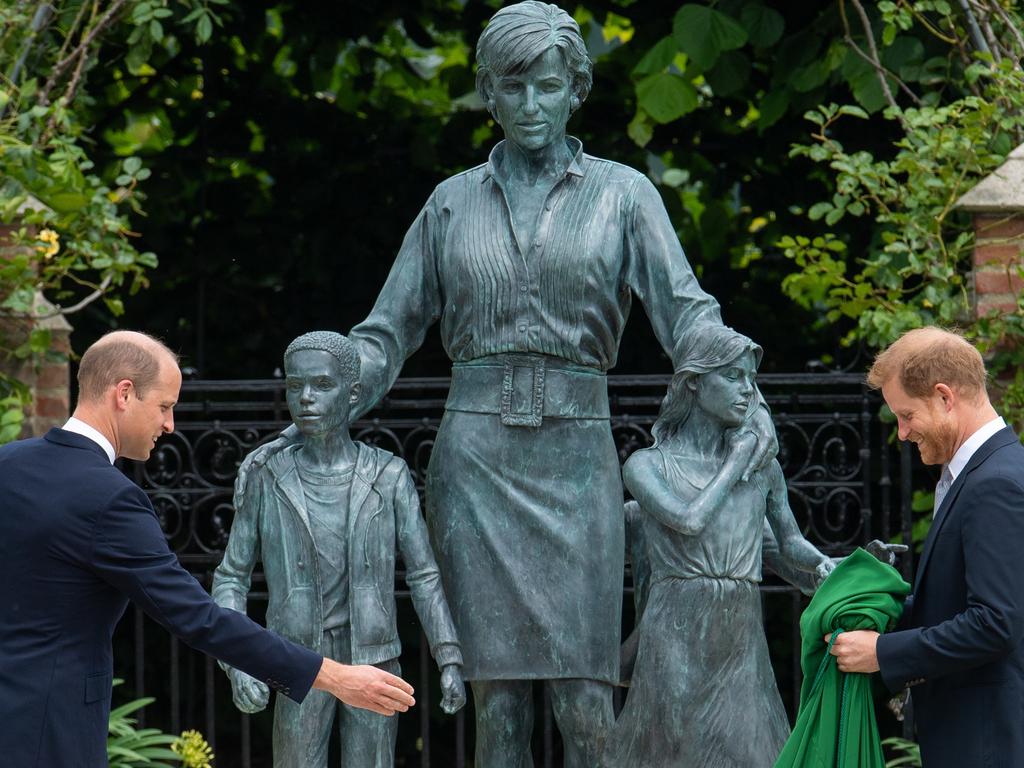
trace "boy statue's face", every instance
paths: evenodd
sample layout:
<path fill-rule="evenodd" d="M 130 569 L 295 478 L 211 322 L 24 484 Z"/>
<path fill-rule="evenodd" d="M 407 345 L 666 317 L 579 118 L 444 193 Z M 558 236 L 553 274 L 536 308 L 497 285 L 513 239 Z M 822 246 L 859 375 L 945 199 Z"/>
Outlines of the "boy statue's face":
<path fill-rule="evenodd" d="M 340 364 L 333 355 L 325 351 L 312 349 L 294 351 L 285 361 L 287 403 L 293 422 L 305 436 L 321 435 L 339 428 L 348 429 L 351 404 L 357 400 L 358 384 L 350 380 L 343 372 Z"/>

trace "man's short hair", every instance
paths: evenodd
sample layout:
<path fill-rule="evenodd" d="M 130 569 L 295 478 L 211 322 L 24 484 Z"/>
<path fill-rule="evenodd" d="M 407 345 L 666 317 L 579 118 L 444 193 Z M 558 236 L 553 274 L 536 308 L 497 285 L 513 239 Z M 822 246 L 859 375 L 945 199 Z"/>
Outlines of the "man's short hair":
<path fill-rule="evenodd" d="M 531 0 L 527 0 L 500 9 L 489 21 L 478 41 L 476 52 L 477 72 L 476 80 L 477 90 L 482 99 L 487 102 L 492 79 L 523 71 L 550 49 L 557 49 L 563 57 L 570 78 L 572 91 L 579 101 L 577 106 L 586 100 L 592 86 L 592 64 L 577 22 L 558 6 Z"/>
<path fill-rule="evenodd" d="M 80 401 L 95 401 L 100 399 L 108 388 L 124 380 L 131 380 L 138 398 L 142 399 L 159 377 L 162 358 L 170 359 L 174 364 L 178 365 L 178 356 L 157 338 L 138 331 L 111 331 L 90 346 L 82 356 L 77 375 Z"/>
<path fill-rule="evenodd" d="M 923 398 L 931 394 L 936 384 L 943 383 L 952 389 L 969 397 L 975 397 L 985 392 L 987 376 L 982 355 L 960 333 L 931 326 L 907 332 L 877 356 L 867 376 L 869 386 L 878 389 L 895 378 L 910 397 Z"/>
<path fill-rule="evenodd" d="M 314 331 L 300 335 L 290 343 L 284 354 L 285 364 L 287 369 L 287 358 L 294 352 L 305 350 L 313 350 L 325 352 L 331 354 L 340 364 L 343 375 L 353 382 L 357 382 L 359 378 L 361 365 L 359 356 L 355 346 L 346 336 L 335 332 L 323 331 Z"/>

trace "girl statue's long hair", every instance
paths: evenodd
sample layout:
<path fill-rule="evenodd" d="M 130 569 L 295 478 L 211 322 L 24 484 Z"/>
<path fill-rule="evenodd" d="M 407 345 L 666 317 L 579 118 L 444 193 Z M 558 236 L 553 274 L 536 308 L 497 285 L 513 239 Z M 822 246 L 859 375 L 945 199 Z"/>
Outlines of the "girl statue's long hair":
<path fill-rule="evenodd" d="M 679 342 L 675 356 L 676 370 L 651 431 L 655 446 L 676 434 L 689 416 L 694 403 L 694 393 L 688 383 L 697 377 L 733 362 L 749 351 L 754 351 L 756 363 L 759 364 L 762 356 L 762 348 L 747 337 L 726 326 L 704 327 L 689 334 Z"/>

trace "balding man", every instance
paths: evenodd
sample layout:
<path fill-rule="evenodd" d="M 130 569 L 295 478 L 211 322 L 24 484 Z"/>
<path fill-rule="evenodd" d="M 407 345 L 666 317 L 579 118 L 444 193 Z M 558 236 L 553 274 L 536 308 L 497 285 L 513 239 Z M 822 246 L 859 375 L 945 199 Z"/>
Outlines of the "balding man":
<path fill-rule="evenodd" d="M 412 688 L 398 678 L 374 667 L 341 665 L 265 630 L 238 612 L 218 607 L 170 551 L 148 497 L 111 464 L 118 456 L 145 461 L 162 434 L 171 432 L 181 379 L 175 355 L 157 340 L 143 334 L 121 331 L 108 334 L 84 352 L 79 369 L 79 400 L 73 416 L 63 429 L 53 429 L 43 437 L 0 446 L 0 763 L 11 768 L 94 768 L 107 764 L 105 745 L 112 684 L 111 633 L 130 599 L 182 641 L 256 677 L 289 698 L 300 702 L 312 687 L 327 690 L 345 703 L 388 715 L 413 705 Z"/>
<path fill-rule="evenodd" d="M 879 636 L 876 632 L 853 631 L 839 635 L 832 649 L 841 670 L 848 672 L 879 672 L 892 692 L 911 685 L 923 764 L 927 768 L 1019 768 L 1024 765 L 1024 566 L 1024 446 L 991 406 L 986 391 L 986 373 L 981 356 L 963 337 L 935 327 L 908 332 L 877 357 L 867 382 L 880 390 L 896 417 L 900 439 L 915 442 L 924 463 L 943 466 L 936 492 L 934 518 L 918 564 L 914 588 L 896 632 Z"/>

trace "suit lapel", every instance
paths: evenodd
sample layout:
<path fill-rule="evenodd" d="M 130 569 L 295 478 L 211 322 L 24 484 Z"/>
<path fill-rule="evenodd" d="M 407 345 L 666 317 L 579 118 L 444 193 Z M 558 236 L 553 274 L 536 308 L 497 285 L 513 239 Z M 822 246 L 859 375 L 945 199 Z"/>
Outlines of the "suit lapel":
<path fill-rule="evenodd" d="M 953 482 L 942 503 L 936 511 L 932 525 L 926 538 L 916 575 L 915 586 L 920 585 L 934 547 L 934 543 L 942 527 L 954 512 L 952 508 L 970 473 L 980 466 L 997 450 L 1018 440 L 1011 428 L 1007 427 L 999 431 L 979 447 L 963 470 Z"/>

